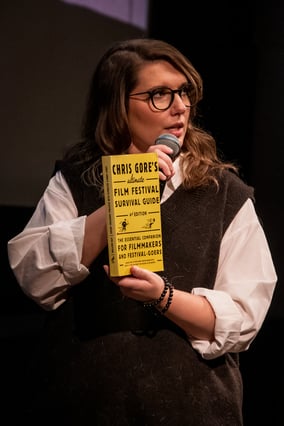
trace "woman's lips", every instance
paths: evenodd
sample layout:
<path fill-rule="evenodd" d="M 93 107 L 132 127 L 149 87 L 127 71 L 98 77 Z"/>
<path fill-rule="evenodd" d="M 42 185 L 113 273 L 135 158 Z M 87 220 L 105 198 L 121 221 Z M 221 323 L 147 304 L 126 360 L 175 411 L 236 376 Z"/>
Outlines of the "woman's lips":
<path fill-rule="evenodd" d="M 182 126 L 178 126 L 170 127 L 166 129 L 167 132 L 172 134 L 178 138 L 182 136 L 183 136 L 184 131 L 183 124 Z"/>

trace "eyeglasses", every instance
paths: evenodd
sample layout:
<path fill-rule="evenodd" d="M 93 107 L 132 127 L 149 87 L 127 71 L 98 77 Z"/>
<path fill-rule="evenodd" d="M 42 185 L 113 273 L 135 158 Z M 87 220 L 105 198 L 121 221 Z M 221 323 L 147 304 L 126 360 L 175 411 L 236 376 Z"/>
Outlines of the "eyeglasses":
<path fill-rule="evenodd" d="M 185 107 L 189 107 L 193 105 L 192 99 L 193 95 L 193 90 L 191 84 L 184 84 L 181 88 L 174 90 L 164 86 L 156 88 L 152 90 L 130 94 L 129 97 L 132 97 L 140 95 L 147 94 L 149 98 L 143 99 L 139 99 L 137 100 L 147 101 L 151 100 L 153 107 L 158 110 L 164 111 L 168 109 L 172 104 L 174 100 L 174 95 L 177 93 L 180 97 L 184 103 Z"/>

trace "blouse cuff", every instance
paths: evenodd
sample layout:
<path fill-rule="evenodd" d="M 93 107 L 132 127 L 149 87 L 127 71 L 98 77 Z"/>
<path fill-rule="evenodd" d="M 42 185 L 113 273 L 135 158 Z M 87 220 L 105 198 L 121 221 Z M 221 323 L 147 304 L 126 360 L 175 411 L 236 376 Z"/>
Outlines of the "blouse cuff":
<path fill-rule="evenodd" d="M 242 324 L 242 317 L 240 312 L 234 301 L 232 299 L 229 294 L 221 291 L 202 288 L 194 288 L 191 293 L 194 294 L 204 296 L 210 303 L 215 313 L 215 328 L 214 332 L 215 338 L 212 342 L 204 340 L 200 340 L 189 337 L 190 341 L 194 349 L 198 351 L 204 359 L 213 359 L 218 357 L 227 352 L 235 352 L 234 347 L 237 348 L 240 336 Z"/>

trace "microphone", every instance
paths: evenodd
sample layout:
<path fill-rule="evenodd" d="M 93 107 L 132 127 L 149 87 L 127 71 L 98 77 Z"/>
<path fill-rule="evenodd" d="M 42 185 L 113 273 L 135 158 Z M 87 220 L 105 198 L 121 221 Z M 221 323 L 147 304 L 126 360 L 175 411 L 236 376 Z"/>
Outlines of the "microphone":
<path fill-rule="evenodd" d="M 168 154 L 173 161 L 179 154 L 181 149 L 180 144 L 178 138 L 171 134 L 165 133 L 167 134 L 163 134 L 158 137 L 155 142 L 155 145 L 162 145 L 160 144 L 166 145 L 171 148 L 172 148 L 173 152 L 172 154 Z"/>
<path fill-rule="evenodd" d="M 156 139 L 155 144 L 156 145 L 166 145 L 171 148 L 172 148 L 173 152 L 172 154 L 168 154 L 172 161 L 178 156 L 181 150 L 180 144 L 178 138 L 171 134 L 166 133 L 161 135 Z M 166 184 L 166 180 L 164 181 L 160 180 L 160 196 L 161 198 Z"/>

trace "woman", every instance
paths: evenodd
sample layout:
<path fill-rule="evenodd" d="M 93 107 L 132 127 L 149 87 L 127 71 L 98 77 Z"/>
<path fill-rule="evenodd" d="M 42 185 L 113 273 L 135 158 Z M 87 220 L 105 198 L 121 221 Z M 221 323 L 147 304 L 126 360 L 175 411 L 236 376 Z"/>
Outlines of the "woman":
<path fill-rule="evenodd" d="M 247 350 L 259 331 L 270 305 L 276 282 L 276 274 L 266 238 L 255 211 L 253 190 L 238 177 L 236 167 L 218 158 L 214 138 L 197 125 L 197 106 L 202 97 L 202 79 L 188 59 L 172 46 L 160 40 L 136 39 L 114 44 L 102 57 L 93 75 L 80 142 L 69 149 L 57 168 L 25 229 L 8 243 L 10 264 L 23 291 L 46 310 L 60 312 L 53 319 L 47 339 L 48 360 L 41 372 L 48 370 L 45 377 L 44 398 L 35 399 L 34 404 L 48 412 L 68 419 L 68 424 L 87 424 L 90 417 L 95 425 L 230 425 L 242 425 L 242 381 L 239 369 L 238 353 Z M 101 156 L 130 153 L 157 152 L 161 181 L 166 181 L 161 204 L 164 257 L 164 271 L 156 273 L 132 265 L 130 276 L 109 278 L 105 209 L 101 168 Z M 158 136 L 166 132 L 178 138 L 181 154 L 172 162 L 170 146 L 154 144 Z M 57 323 L 61 318 L 64 323 L 59 332 Z"/>

